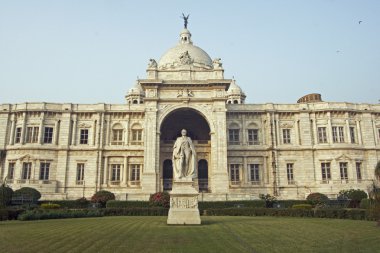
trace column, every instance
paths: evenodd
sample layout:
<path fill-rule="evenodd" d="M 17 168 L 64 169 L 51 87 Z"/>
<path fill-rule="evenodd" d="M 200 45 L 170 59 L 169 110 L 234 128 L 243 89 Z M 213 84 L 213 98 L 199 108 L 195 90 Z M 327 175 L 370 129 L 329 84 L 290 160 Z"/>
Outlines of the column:
<path fill-rule="evenodd" d="M 73 118 L 73 125 L 71 131 L 71 135 L 72 139 L 71 141 L 71 145 L 76 145 L 77 143 L 76 144 L 77 128 L 77 114 L 74 114 L 72 118 Z"/>
<path fill-rule="evenodd" d="M 242 176 L 243 174 L 243 183 L 244 185 L 248 184 L 248 169 L 247 158 L 245 155 L 243 158 L 243 165 L 242 167 L 243 171 Z"/>
<path fill-rule="evenodd" d="M 25 137 L 26 129 L 27 113 L 25 112 L 23 112 L 23 119 L 22 126 L 21 137 L 20 144 L 23 144 L 21 145 L 25 144 Z"/>
<path fill-rule="evenodd" d="M 106 135 L 105 145 L 110 145 L 110 140 L 111 124 L 111 115 L 109 114 L 107 118 L 107 122 Z"/>
<path fill-rule="evenodd" d="M 8 145 L 13 145 L 14 143 L 14 139 L 15 127 L 16 123 L 15 114 L 12 114 L 11 121 L 12 121 L 11 125 L 11 129 L 10 138 L 8 143 L 10 144 Z"/>
<path fill-rule="evenodd" d="M 317 126 L 317 122 L 316 122 L 317 120 L 315 114 L 313 116 L 313 132 L 314 138 L 313 143 L 316 144 L 318 143 L 318 139 Z"/>
<path fill-rule="evenodd" d="M 362 134 L 361 130 L 360 121 L 358 120 L 356 121 L 357 131 L 357 136 L 359 145 L 360 145 L 364 144 L 362 142 Z"/>
<path fill-rule="evenodd" d="M 43 143 L 43 138 L 44 140 L 43 135 L 44 131 L 43 130 L 45 117 L 45 113 L 43 111 L 42 113 L 41 120 L 39 126 L 39 130 L 38 143 L 41 144 Z"/>
<path fill-rule="evenodd" d="M 57 120 L 55 123 L 54 128 L 53 132 L 54 130 L 53 137 L 54 135 L 53 139 L 53 143 L 54 145 L 58 145 L 58 140 L 59 130 L 60 124 L 60 120 Z"/>
<path fill-rule="evenodd" d="M 347 118 L 346 118 L 345 123 L 347 141 L 348 143 L 352 143 L 352 141 L 350 131 L 349 119 Z M 347 117 L 348 117 L 348 113 L 346 113 L 346 117 Z"/>
<path fill-rule="evenodd" d="M 122 185 L 127 185 L 128 181 L 128 173 L 129 175 L 128 170 L 129 172 L 128 167 L 128 156 L 124 156 L 124 165 L 123 180 Z"/>
<path fill-rule="evenodd" d="M 108 162 L 108 158 L 106 155 L 104 158 L 104 167 L 103 172 L 104 170 L 103 177 L 103 184 L 108 186 L 109 170 Z"/>
<path fill-rule="evenodd" d="M 331 145 L 333 142 L 332 133 L 332 129 L 331 114 L 330 112 L 327 112 L 328 123 L 327 124 L 328 141 Z"/>

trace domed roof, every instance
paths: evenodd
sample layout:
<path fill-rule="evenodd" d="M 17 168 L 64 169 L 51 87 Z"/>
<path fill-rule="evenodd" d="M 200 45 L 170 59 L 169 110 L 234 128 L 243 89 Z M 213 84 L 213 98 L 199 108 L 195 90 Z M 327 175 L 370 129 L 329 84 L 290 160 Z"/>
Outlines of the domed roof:
<path fill-rule="evenodd" d="M 191 34 L 188 29 L 183 29 L 180 34 L 180 41 L 178 45 L 168 50 L 160 59 L 158 63 L 158 68 L 160 69 L 175 68 L 179 66 L 187 65 L 191 65 L 204 68 L 211 69 L 213 65 L 210 57 L 205 51 L 198 47 L 193 45 L 191 38 Z"/>
<path fill-rule="evenodd" d="M 232 81 L 227 92 L 227 95 L 244 95 L 244 93 L 241 88 L 237 85 L 235 80 L 232 80 Z"/>
<path fill-rule="evenodd" d="M 144 90 L 143 90 L 141 85 L 138 80 L 137 80 L 135 85 L 129 90 L 127 95 L 139 95 L 143 96 L 145 95 Z"/>

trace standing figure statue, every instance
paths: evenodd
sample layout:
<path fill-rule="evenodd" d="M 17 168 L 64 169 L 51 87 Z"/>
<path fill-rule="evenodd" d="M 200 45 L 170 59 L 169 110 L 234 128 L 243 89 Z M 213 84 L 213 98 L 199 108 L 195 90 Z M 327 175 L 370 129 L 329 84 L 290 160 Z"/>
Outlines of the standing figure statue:
<path fill-rule="evenodd" d="M 182 17 L 184 20 L 184 28 L 187 29 L 188 19 L 189 19 L 189 15 L 185 16 L 184 12 L 183 14 L 182 12 Z"/>
<path fill-rule="evenodd" d="M 177 138 L 173 148 L 173 172 L 174 180 L 183 179 L 189 179 L 196 178 L 196 154 L 194 146 L 190 137 L 187 136 L 187 131 L 184 129 L 182 129 L 181 134 L 182 136 Z"/>

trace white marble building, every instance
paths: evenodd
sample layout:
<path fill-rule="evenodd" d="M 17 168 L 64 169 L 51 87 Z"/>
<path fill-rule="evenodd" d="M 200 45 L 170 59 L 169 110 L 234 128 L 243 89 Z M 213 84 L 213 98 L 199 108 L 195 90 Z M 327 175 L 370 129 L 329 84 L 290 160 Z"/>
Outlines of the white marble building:
<path fill-rule="evenodd" d="M 83 196 L 90 197 L 95 192 L 102 189 L 114 192 L 118 199 L 145 200 L 154 192 L 171 189 L 172 167 L 171 159 L 173 143 L 182 128 L 186 128 L 195 145 L 198 165 L 198 178 L 196 185 L 201 192 L 199 200 L 216 200 L 257 199 L 260 193 L 274 195 L 281 199 L 303 199 L 311 192 L 321 192 L 333 197 L 342 189 L 358 188 L 366 190 L 374 178 L 373 172 L 380 155 L 380 105 L 331 102 L 322 102 L 319 94 L 312 94 L 304 97 L 294 104 L 244 104 L 245 95 L 234 80 L 224 78 L 224 72 L 220 58 L 212 60 L 206 52 L 193 44 L 190 32 L 186 28 L 180 32 L 180 42 L 164 54 L 158 62 L 150 59 L 146 79 L 137 80 L 135 86 L 126 94 L 126 104 L 66 104 L 44 103 L 0 104 L 0 178 L 7 178 L 8 183 L 14 190 L 25 186 L 37 188 L 45 199 L 75 199 Z"/>

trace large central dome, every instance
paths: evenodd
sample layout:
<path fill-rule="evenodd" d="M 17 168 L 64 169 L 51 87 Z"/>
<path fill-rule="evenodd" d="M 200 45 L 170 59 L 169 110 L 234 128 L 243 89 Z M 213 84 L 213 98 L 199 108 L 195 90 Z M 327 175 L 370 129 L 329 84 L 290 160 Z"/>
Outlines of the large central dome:
<path fill-rule="evenodd" d="M 168 50 L 160 59 L 158 63 L 158 69 L 173 69 L 180 68 L 184 66 L 189 66 L 189 65 L 202 68 L 209 69 L 213 69 L 213 64 L 211 59 L 209 55 L 205 51 L 198 47 L 193 45 L 191 38 L 191 34 L 188 29 L 183 29 L 180 35 L 180 41 L 178 45 Z"/>

